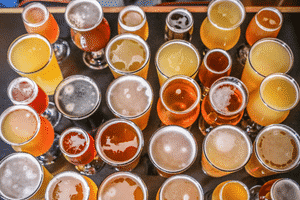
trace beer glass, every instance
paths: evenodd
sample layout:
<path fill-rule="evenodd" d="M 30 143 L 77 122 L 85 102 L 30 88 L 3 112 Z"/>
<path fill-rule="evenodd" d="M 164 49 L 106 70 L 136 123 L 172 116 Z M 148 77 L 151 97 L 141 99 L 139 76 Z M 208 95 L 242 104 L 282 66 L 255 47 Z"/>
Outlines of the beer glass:
<path fill-rule="evenodd" d="M 48 39 L 50 43 L 51 43 L 54 50 L 54 53 L 56 57 L 58 62 L 60 62 L 67 57 L 70 53 L 70 48 L 66 40 L 58 39 L 60 32 L 59 26 L 58 25 L 55 19 L 52 14 L 48 11 L 47 7 L 40 3 L 36 2 L 27 5 L 24 9 L 22 13 L 22 19 L 26 29 L 28 33 L 36 33 L 41 35 Z"/>
<path fill-rule="evenodd" d="M 145 40 L 146 41 L 149 35 L 149 29 L 147 20 L 145 12 L 139 6 L 131 5 L 130 5 L 121 10 L 118 17 L 118 34 L 129 33 L 135 34 L 139 36 Z"/>
<path fill-rule="evenodd" d="M 47 95 L 53 95 L 55 89 L 59 83 L 63 78 L 60 68 L 58 64 L 52 47 L 49 41 L 44 37 L 38 34 L 24 34 L 13 41 L 8 50 L 8 62 L 13 70 L 17 72 L 21 76 L 27 77 L 34 81 L 45 91 Z"/>
<path fill-rule="evenodd" d="M 201 163 L 203 172 L 208 175 L 214 177 L 221 177 L 240 170 L 244 167 L 249 160 L 252 153 L 252 143 L 248 135 L 240 128 L 235 126 L 229 125 L 220 125 L 215 128 L 210 132 L 206 136 L 203 142 L 202 153 L 202 159 Z"/>
<path fill-rule="evenodd" d="M 65 130 L 61 135 L 59 142 L 59 146 L 61 151 L 66 159 L 71 163 L 75 165 L 75 167 L 81 174 L 90 175 L 97 173 L 103 166 L 103 162 L 97 154 L 95 147 L 95 143 L 93 137 L 83 129 L 76 127 L 72 127 Z"/>
<path fill-rule="evenodd" d="M 248 114 L 251 120 L 260 125 L 265 126 L 269 125 L 283 122 L 287 117 L 291 109 L 295 107 L 298 103 L 300 98 L 299 97 L 300 89 L 298 84 L 293 78 L 286 74 L 280 73 L 275 73 L 266 77 L 262 82 L 259 88 L 253 91 L 250 96 L 248 104 L 246 108 Z"/>
<path fill-rule="evenodd" d="M 245 18 L 245 10 L 243 4 L 238 0 L 212 0 L 208 6 L 207 17 L 202 23 L 200 29 L 200 37 L 204 45 L 209 49 L 213 49 L 218 48 L 226 50 L 233 48 L 238 41 L 240 37 L 240 31 L 241 33 L 240 26 Z"/>
<path fill-rule="evenodd" d="M 72 1 L 67 5 L 65 13 L 65 17 L 66 21 L 71 28 L 71 37 L 76 46 L 80 49 L 84 51 L 83 56 L 83 60 L 86 65 L 92 69 L 100 70 L 106 68 L 107 66 L 104 55 L 104 49 L 109 41 L 111 32 L 109 25 L 107 21 L 104 17 L 104 14 L 101 5 L 98 1 L 94 0 L 75 0 L 77 1 Z"/>
<path fill-rule="evenodd" d="M 180 39 L 185 40 L 191 42 L 192 38 L 193 29 L 194 21 L 192 14 L 186 9 L 182 8 L 178 8 L 173 10 L 167 15 L 166 21 L 165 32 L 165 33 L 164 37 L 166 41 L 174 39 Z"/>
<path fill-rule="evenodd" d="M 177 75 L 170 78 L 164 83 L 160 89 L 159 95 L 159 99 L 157 105 L 157 112 L 159 117 L 161 121 L 164 125 L 177 125 L 186 128 L 192 125 L 198 117 L 200 110 L 200 104 L 201 92 L 200 88 L 195 80 L 189 77 L 181 75 Z"/>
<path fill-rule="evenodd" d="M 236 180 L 228 180 L 230 181 L 225 181 L 218 185 L 214 190 L 212 196 L 212 200 L 250 200 L 250 194 L 249 190 L 245 184 L 240 181 Z"/>
<path fill-rule="evenodd" d="M 193 178 L 193 177 L 186 175 L 176 175 L 167 179 L 162 185 L 157 193 L 156 200 L 175 199 L 183 199 L 183 200 L 187 199 L 191 199 L 204 200 L 204 193 L 202 188 L 198 181 Z"/>
<path fill-rule="evenodd" d="M 96 200 L 97 196 L 98 188 L 94 181 L 86 176 L 80 175 L 79 173 L 71 171 L 64 171 L 54 176 L 52 180 L 49 183 L 46 189 L 45 198 L 45 200 L 60 199 L 69 200 L 73 199 L 80 200 Z"/>
<path fill-rule="evenodd" d="M 288 45 L 282 41 L 276 38 L 265 38 L 256 42 L 251 48 L 245 65 L 243 70 L 241 79 L 248 89 L 249 93 L 253 91 L 258 88 L 262 80 L 267 76 L 273 73 L 277 73 L 278 72 L 282 73 L 286 73 L 293 67 L 294 57 L 292 51 Z"/>
<path fill-rule="evenodd" d="M 104 179 L 99 188 L 98 196 L 98 200 L 115 199 L 124 199 L 125 196 L 127 198 L 125 199 L 143 200 L 147 200 L 148 198 L 148 191 L 146 186 L 142 179 L 137 175 L 129 172 L 115 172 Z"/>
<path fill-rule="evenodd" d="M 218 79 L 224 76 L 229 76 L 231 71 L 232 64 L 232 60 L 230 55 L 225 51 L 221 49 L 212 49 L 207 52 L 204 57 L 201 65 L 199 69 L 199 74 L 198 72 L 199 79 L 203 87 L 202 93 L 203 92 L 202 96 L 206 96 L 208 93 L 209 89 L 214 82 Z"/>
<path fill-rule="evenodd" d="M 172 40 L 164 43 L 158 50 L 155 56 L 155 63 L 159 80 L 160 86 L 169 78 L 176 75 L 185 75 L 194 78 L 196 77 L 201 61 L 200 55 L 198 51 L 195 46 L 188 42 L 183 40 L 179 40 L 175 39 L 177 40 Z"/>
<path fill-rule="evenodd" d="M 272 124 L 272 125 L 264 127 L 258 134 L 253 144 L 253 153 L 249 161 L 245 167 L 247 173 L 254 177 L 258 178 L 271 175 L 280 173 L 284 173 L 292 170 L 299 165 L 300 157 L 299 150 L 300 152 L 300 138 L 298 134 L 291 128 L 285 125 L 281 124 Z"/>
<path fill-rule="evenodd" d="M 7 93 L 9 98 L 15 106 L 16 105 L 28 105 L 34 109 L 38 114 L 44 117 L 49 120 L 53 127 L 54 127 L 59 123 L 61 116 L 60 112 L 58 112 L 55 106 L 52 102 L 49 102 L 49 100 L 48 96 L 35 82 L 30 79 L 26 77 L 19 77 L 11 81 L 7 89 Z"/>
<path fill-rule="evenodd" d="M 53 177 L 45 167 L 41 165 L 35 157 L 30 154 L 22 152 L 16 152 L 18 153 L 13 153 L 3 158 L 0 162 L 0 197 L 6 200 L 15 200 L 20 199 L 24 200 L 33 199 L 43 199 L 45 192 L 47 186 L 49 182 Z"/>
<path fill-rule="evenodd" d="M 101 100 L 101 94 L 100 90 L 95 82 L 90 78 L 86 76 L 82 75 L 73 75 L 66 78 L 60 82 L 55 91 L 54 97 L 54 101 L 57 108 L 66 118 L 73 120 L 79 120 L 84 119 L 88 117 L 94 113 L 98 108 L 100 104 Z"/>
<path fill-rule="evenodd" d="M 95 142 L 96 149 L 101 159 L 106 163 L 114 167 L 118 171 L 131 171 L 136 167 L 139 162 L 143 147 L 144 147 L 144 140 L 142 132 L 137 125 L 132 122 L 128 120 L 119 118 L 115 118 L 108 121 L 103 124 L 98 128 L 96 137 Z"/>
<path fill-rule="evenodd" d="M 127 76 L 122 76 L 114 80 L 108 87 L 106 93 L 106 100 L 108 107 L 115 116 L 120 118 L 124 118 L 130 120 L 136 124 L 142 131 L 146 128 L 148 123 L 151 109 L 153 102 L 153 98 L 154 94 L 151 85 L 143 78 L 138 76 L 132 75 L 125 75 Z"/>
<path fill-rule="evenodd" d="M 243 117 L 244 110 L 248 102 L 248 92 L 246 87 L 243 82 L 234 77 L 226 76 L 221 78 L 214 82 L 209 91 L 208 95 L 204 97 L 201 107 L 201 114 L 199 120 L 199 128 L 202 134 L 205 135 L 213 128 L 219 125 L 228 124 L 233 125 L 237 125 Z"/>
<path fill-rule="evenodd" d="M 132 74 L 140 76 L 147 80 L 150 58 L 150 49 L 148 44 L 140 37 L 136 35 L 129 33 L 123 33 L 125 34 L 118 35 L 111 39 L 106 48 L 105 54 L 110 70 L 115 78 L 119 77 L 123 75 L 128 75 Z"/>
<path fill-rule="evenodd" d="M 149 157 L 152 163 L 156 168 L 158 173 L 163 177 L 170 177 L 174 175 L 182 173 L 188 169 L 189 169 L 196 159 L 198 150 L 197 143 L 193 135 L 186 129 L 179 126 L 170 125 L 160 128 L 154 133 L 150 139 L 149 144 Z"/>

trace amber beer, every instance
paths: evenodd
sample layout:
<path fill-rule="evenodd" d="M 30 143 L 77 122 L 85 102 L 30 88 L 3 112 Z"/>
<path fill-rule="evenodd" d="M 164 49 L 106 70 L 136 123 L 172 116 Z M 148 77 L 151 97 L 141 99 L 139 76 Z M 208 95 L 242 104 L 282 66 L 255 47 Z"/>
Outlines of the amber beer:
<path fill-rule="evenodd" d="M 228 77 L 223 77 L 214 82 L 210 89 L 209 93 L 203 100 L 201 107 L 201 115 L 199 121 L 199 128 L 202 134 L 206 135 L 209 130 L 208 127 L 215 127 L 219 125 L 227 124 L 234 125 L 238 124 L 242 117 L 246 106 L 248 102 L 248 92 L 246 86 L 238 79 L 234 77 L 226 76 Z"/>
<path fill-rule="evenodd" d="M 246 39 L 249 45 L 251 46 L 257 41 L 263 38 L 272 37 L 272 38 L 276 38 L 281 28 L 283 20 L 283 17 L 281 13 L 278 9 L 271 7 L 266 7 L 261 9 L 260 9 L 252 19 L 249 24 L 246 31 Z"/>
<path fill-rule="evenodd" d="M 156 131 L 152 136 L 149 143 L 149 156 L 151 161 L 154 165 L 161 176 L 165 177 L 169 177 L 178 174 L 182 173 L 188 169 L 194 162 L 197 156 L 197 149 L 198 149 L 196 141 L 192 134 L 186 129 L 179 126 L 170 125 L 161 128 Z"/>
<path fill-rule="evenodd" d="M 216 187 L 213 192 L 212 196 L 212 200 L 250 200 L 250 192 L 246 185 L 240 181 L 236 180 L 231 180 L 223 182 Z"/>
<path fill-rule="evenodd" d="M 213 177 L 219 177 L 224 176 L 242 169 L 246 164 L 249 160 L 252 153 L 252 143 L 248 135 L 241 129 L 235 126 L 229 125 L 220 125 L 207 134 L 205 138 L 203 143 L 202 158 L 202 169 L 204 172 L 206 174 Z"/>
<path fill-rule="evenodd" d="M 298 134 L 291 128 L 285 125 L 281 124 L 273 124 L 262 129 L 257 136 L 253 145 L 254 151 L 249 161 L 245 167 L 247 173 L 254 177 L 262 177 L 280 173 L 284 173 L 292 170 L 299 165 L 300 157 L 300 138 Z"/>
<path fill-rule="evenodd" d="M 132 5 L 126 7 L 119 13 L 118 20 L 118 34 L 126 33 L 130 33 L 138 35 L 146 41 L 149 35 L 149 29 L 147 20 L 145 12 L 138 6 Z"/>
<path fill-rule="evenodd" d="M 195 121 L 197 119 L 200 112 L 200 105 L 201 91 L 199 86 L 194 79 L 186 76 L 181 75 L 177 75 L 170 78 L 166 81 L 160 89 L 159 98 L 157 105 L 157 112 L 159 117 L 161 121 L 164 125 L 176 125 L 181 126 L 185 128 L 191 126 Z"/>
<path fill-rule="evenodd" d="M 117 172 L 112 174 L 105 178 L 105 179 L 101 184 L 99 188 L 98 196 L 98 200 L 117 200 L 124 199 L 125 196 L 127 198 L 125 199 L 140 200 L 147 200 L 148 198 L 148 191 L 146 186 L 142 179 L 138 176 L 132 173 L 128 172 Z"/>
<path fill-rule="evenodd" d="M 132 122 L 128 120 L 119 118 L 115 118 L 108 121 L 101 125 L 98 129 L 95 141 L 96 150 L 103 161 L 121 171 L 130 171 L 136 167 L 139 162 L 141 153 L 144 145 L 144 140 L 142 132 L 137 125 Z"/>

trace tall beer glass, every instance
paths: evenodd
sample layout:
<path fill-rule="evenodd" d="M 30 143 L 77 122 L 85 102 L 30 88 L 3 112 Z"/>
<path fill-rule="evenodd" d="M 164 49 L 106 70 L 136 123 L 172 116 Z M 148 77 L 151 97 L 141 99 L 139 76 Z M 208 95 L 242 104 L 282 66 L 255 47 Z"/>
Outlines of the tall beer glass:
<path fill-rule="evenodd" d="M 279 73 L 275 73 L 266 77 L 262 82 L 259 88 L 255 90 L 251 93 L 247 107 L 247 112 L 250 118 L 256 123 L 262 126 L 266 126 L 271 124 L 280 123 L 284 121 L 289 114 L 290 110 L 294 108 L 298 103 L 300 99 L 299 92 L 300 94 L 300 89 L 298 84 L 293 78 L 286 74 Z"/>
<path fill-rule="evenodd" d="M 212 196 L 212 200 L 250 200 L 250 194 L 249 190 L 245 184 L 240 181 L 236 180 L 228 180 L 230 181 L 225 181 L 218 185 L 214 190 Z"/>
<path fill-rule="evenodd" d="M 197 119 L 200 112 L 200 106 L 201 92 L 200 88 L 194 79 L 186 76 L 181 75 L 177 75 L 170 78 L 166 81 L 160 89 L 159 95 L 159 99 L 157 105 L 157 112 L 159 117 L 161 121 L 164 125 L 176 125 L 181 126 L 185 128 L 191 126 Z"/>
<path fill-rule="evenodd" d="M 240 26 L 245 18 L 245 10 L 243 4 L 238 0 L 212 0 L 208 6 L 207 17 L 202 23 L 200 30 L 200 37 L 203 43 L 207 48 L 212 49 L 218 48 L 228 50 L 235 46 L 238 41 L 240 37 L 240 31 L 241 33 Z"/>
<path fill-rule="evenodd" d="M 126 33 L 130 33 L 138 35 L 146 41 L 149 35 L 149 29 L 147 20 L 145 12 L 140 7 L 133 5 L 131 5 L 126 7 L 119 13 L 118 20 L 118 34 Z"/>
<path fill-rule="evenodd" d="M 257 136 L 253 144 L 254 151 L 249 161 L 245 167 L 247 173 L 254 177 L 258 178 L 271 175 L 280 173 L 284 173 L 292 170 L 299 165 L 300 157 L 300 138 L 298 134 L 291 128 L 285 125 L 281 124 L 273 124 L 262 129 Z"/>
<path fill-rule="evenodd" d="M 186 41 L 182 40 L 176 40 L 178 39 L 166 42 L 160 47 L 155 56 L 155 63 L 157 71 L 159 82 L 161 86 L 168 78 L 177 75 L 183 75 L 188 76 L 192 78 L 195 78 L 198 72 L 199 67 L 201 63 L 200 55 L 196 47 L 190 43 Z"/>
<path fill-rule="evenodd" d="M 136 35 L 128 33 L 118 35 L 111 39 L 106 48 L 105 54 L 110 70 L 115 78 L 119 77 L 123 75 L 130 75 L 132 74 L 140 76 L 147 80 L 150 58 L 150 48 L 148 44 L 140 37 Z"/>
<path fill-rule="evenodd" d="M 0 161 L 0 197 L 6 200 L 16 200 L 23 199 L 21 200 L 36 199 L 43 199 L 44 197 L 46 188 L 49 182 L 53 177 L 45 167 L 41 165 L 37 159 L 31 155 L 27 153 L 21 152 L 13 153 L 7 156 Z"/>
<path fill-rule="evenodd" d="M 201 107 L 201 115 L 199 119 L 199 128 L 203 135 L 206 135 L 213 128 L 219 125 L 228 124 L 233 125 L 237 125 L 243 117 L 244 110 L 248 102 L 248 92 L 246 87 L 243 82 L 238 79 L 234 77 L 227 76 L 221 78 L 214 82 L 209 91 L 209 93 L 203 100 Z"/>
<path fill-rule="evenodd" d="M 241 79 L 247 87 L 249 92 L 250 93 L 260 86 L 260 84 L 263 79 L 270 74 L 279 72 L 282 73 L 286 73 L 293 67 L 294 57 L 292 51 L 288 45 L 282 41 L 276 38 L 265 38 L 256 42 L 251 48 L 245 65 L 243 71 Z"/>
<path fill-rule="evenodd" d="M 104 55 L 104 49 L 109 41 L 111 32 L 109 25 L 107 21 L 104 17 L 104 14 L 101 5 L 98 1 L 94 0 L 78 0 L 74 1 L 71 1 L 66 8 L 65 15 L 66 21 L 71 28 L 71 37 L 73 41 L 77 47 L 84 51 L 83 58 L 84 63 L 89 67 L 93 69 L 102 69 L 108 66 L 107 65 Z"/>
<path fill-rule="evenodd" d="M 52 47 L 49 41 L 44 37 L 38 34 L 24 34 L 13 41 L 8 50 L 8 62 L 13 70 L 17 72 L 21 76 L 27 77 L 34 81 L 45 91 L 47 95 L 53 95 L 55 89 L 59 83 L 63 78 L 60 68 L 58 64 Z"/>

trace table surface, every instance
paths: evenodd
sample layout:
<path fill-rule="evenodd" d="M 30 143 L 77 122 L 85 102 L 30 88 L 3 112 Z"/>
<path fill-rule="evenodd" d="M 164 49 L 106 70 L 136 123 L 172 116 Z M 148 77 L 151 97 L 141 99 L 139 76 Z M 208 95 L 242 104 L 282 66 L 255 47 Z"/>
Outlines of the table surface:
<path fill-rule="evenodd" d="M 154 62 L 154 57 L 159 47 L 165 42 L 164 37 L 165 19 L 168 12 L 175 7 L 147 7 L 142 9 L 145 9 L 149 25 L 149 37 L 147 41 L 150 47 L 151 55 L 148 77 L 147 78 L 154 90 L 154 101 L 149 121 L 147 128 L 143 131 L 145 143 L 140 162 L 132 172 L 138 174 L 144 181 L 148 187 L 149 195 L 149 199 L 154 199 L 159 188 L 166 179 L 158 175 L 150 161 L 147 152 L 149 140 L 152 134 L 159 128 L 160 124 L 156 109 L 157 100 L 158 100 L 159 85 Z M 26 33 L 21 17 L 21 13 L 22 9 L 0 9 L 0 67 L 1 71 L 0 78 L 0 114 L 12 104 L 8 98 L 6 91 L 8 84 L 19 75 L 12 70 L 7 61 L 7 50 L 12 41 L 19 36 Z M 205 175 L 201 169 L 201 148 L 204 137 L 197 128 L 197 123 L 194 123 L 191 130 L 197 141 L 199 149 L 199 153 L 195 162 L 184 174 L 194 177 L 202 186 L 207 199 L 209 199 L 214 188 L 220 183 L 227 180 L 239 180 L 245 183 L 249 188 L 257 184 L 262 184 L 267 181 L 276 178 L 282 177 L 291 178 L 300 184 L 300 166 L 288 173 L 271 176 L 259 179 L 249 176 L 244 169 L 232 174 L 219 178 L 213 178 Z M 64 12 L 65 8 L 50 8 L 61 29 L 60 37 L 68 41 L 71 48 L 71 53 L 69 57 L 60 64 L 61 69 L 64 77 L 76 74 L 84 74 L 94 79 L 102 92 L 103 96 L 109 83 L 113 80 L 113 76 L 108 68 L 100 71 L 94 71 L 85 66 L 82 59 L 82 51 L 75 46 L 71 41 L 69 28 L 64 19 Z M 296 29 L 298 25 L 297 21 L 300 16 L 300 10 L 298 7 L 290 8 L 283 7 L 279 9 L 283 12 L 284 22 L 278 37 L 289 45 L 293 51 L 295 59 L 293 69 L 288 73 L 300 84 L 300 47 L 298 37 L 300 34 L 300 29 Z M 98 117 L 91 117 L 88 121 L 93 127 L 83 124 L 87 121 L 79 122 L 71 121 L 65 118 L 61 119 L 60 124 L 54 129 L 58 134 L 62 133 L 66 128 L 74 126 L 83 126 L 89 131 L 101 124 L 102 119 L 107 120 L 114 117 L 107 107 L 103 97 L 98 113 Z M 238 47 L 245 42 L 245 30 L 251 19 L 260 7 L 246 7 L 247 14 L 246 18 L 241 27 L 241 36 L 237 45 L 232 49 L 228 51 L 233 59 L 233 63 L 231 76 L 240 78 L 243 68 L 236 60 L 236 52 Z M 194 31 L 191 43 L 201 50 L 204 46 L 199 36 L 200 25 L 207 15 L 206 13 L 207 7 L 187 7 L 192 12 L 194 19 Z M 109 22 L 111 30 L 111 38 L 117 35 L 117 22 L 118 12 L 123 8 L 104 8 L 104 16 Z M 300 133 L 300 105 L 297 105 L 290 113 L 288 117 L 283 123 L 289 126 Z M 69 164 L 61 155 L 55 164 L 45 167 L 54 175 L 60 172 L 68 170 L 76 171 L 73 165 Z M 91 177 L 98 186 L 110 174 L 116 172 L 112 167 L 105 165 L 101 171 Z M 12 148 L 0 140 L 0 159 L 13 152 Z M 54 97 L 50 96 L 50 100 Z"/>

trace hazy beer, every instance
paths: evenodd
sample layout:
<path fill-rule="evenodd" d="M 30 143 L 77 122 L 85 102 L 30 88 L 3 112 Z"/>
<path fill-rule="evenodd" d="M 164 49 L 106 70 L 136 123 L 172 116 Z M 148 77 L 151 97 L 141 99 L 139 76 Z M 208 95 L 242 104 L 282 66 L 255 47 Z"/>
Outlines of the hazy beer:
<path fill-rule="evenodd" d="M 212 200 L 250 200 L 250 194 L 249 190 L 245 184 L 239 181 L 235 180 L 231 180 L 223 182 L 216 187 L 213 192 L 212 196 Z"/>

